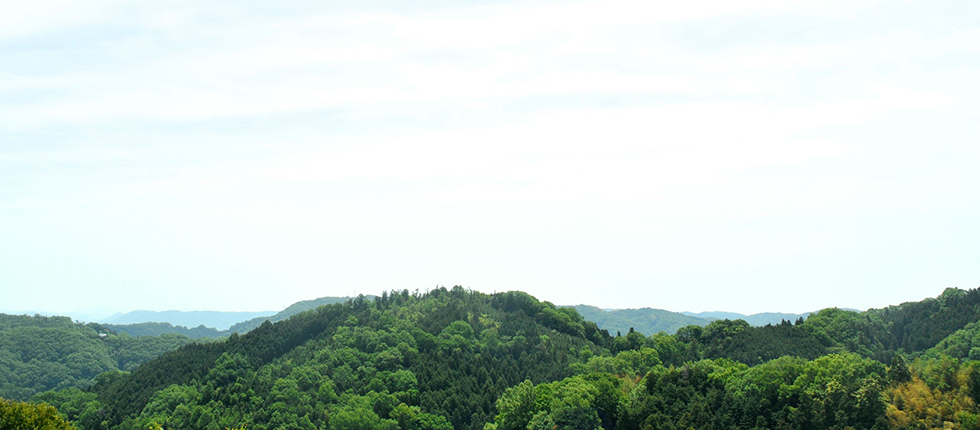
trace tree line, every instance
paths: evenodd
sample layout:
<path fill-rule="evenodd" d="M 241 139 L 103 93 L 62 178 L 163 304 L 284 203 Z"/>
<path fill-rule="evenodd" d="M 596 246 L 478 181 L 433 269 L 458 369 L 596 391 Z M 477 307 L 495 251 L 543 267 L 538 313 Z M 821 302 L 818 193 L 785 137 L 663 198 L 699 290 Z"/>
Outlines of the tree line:
<path fill-rule="evenodd" d="M 827 309 L 804 318 L 755 328 L 740 320 L 682 327 L 674 334 L 658 333 L 648 336 L 634 330 L 611 334 L 569 308 L 562 308 L 520 292 L 485 294 L 457 287 L 426 292 L 395 291 L 315 308 L 276 323 L 266 322 L 248 333 L 209 343 L 190 343 L 128 371 L 115 369 L 96 375 L 90 386 L 49 391 L 34 395 L 32 401 L 54 405 L 68 420 L 84 430 L 148 428 L 183 429 L 358 429 L 649 429 L 714 428 L 721 429 L 978 428 L 977 400 L 980 395 L 980 373 L 969 352 L 976 349 L 979 291 L 947 290 L 938 298 L 867 312 Z"/>

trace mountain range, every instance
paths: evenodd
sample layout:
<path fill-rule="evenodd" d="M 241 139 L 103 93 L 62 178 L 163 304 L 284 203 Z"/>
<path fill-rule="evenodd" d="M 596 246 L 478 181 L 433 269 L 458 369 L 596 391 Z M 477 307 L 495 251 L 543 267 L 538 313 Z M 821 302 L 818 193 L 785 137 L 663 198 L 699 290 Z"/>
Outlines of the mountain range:
<path fill-rule="evenodd" d="M 118 313 L 98 321 L 101 323 L 119 325 L 144 323 L 148 322 L 167 323 L 177 326 L 192 327 L 203 326 L 221 330 L 226 330 L 236 323 L 252 319 L 272 316 L 276 312 L 270 311 L 249 312 L 205 311 L 157 311 L 137 310 L 125 313 Z"/>
<path fill-rule="evenodd" d="M 784 320 L 791 321 L 795 321 L 800 318 L 805 318 L 814 312 L 807 312 L 798 314 L 792 313 L 766 312 L 746 315 L 741 313 L 712 311 L 714 312 L 701 312 L 697 313 L 689 312 L 682 312 L 682 314 L 696 317 L 711 321 L 728 319 L 729 320 L 735 320 L 739 319 L 744 320 L 753 326 L 763 326 L 769 324 L 779 324 Z"/>
<path fill-rule="evenodd" d="M 100 321 L 113 330 L 125 332 L 133 336 L 154 335 L 165 333 L 180 333 L 194 338 L 226 336 L 231 333 L 245 333 L 257 327 L 267 320 L 274 323 L 286 319 L 295 314 L 324 305 L 348 301 L 355 297 L 333 297 L 329 296 L 297 302 L 279 312 L 166 311 L 162 312 L 140 310 L 113 315 Z M 599 327 L 613 333 L 619 332 L 624 333 L 632 329 L 645 334 L 653 334 L 661 331 L 672 334 L 682 327 L 689 325 L 705 326 L 713 321 L 727 319 L 732 320 L 741 319 L 753 326 L 763 326 L 767 324 L 778 324 L 784 320 L 792 321 L 809 316 L 810 312 L 800 314 L 784 313 L 760 313 L 748 315 L 731 312 L 676 312 L 651 308 L 625 309 L 605 309 L 583 304 L 573 306 L 584 318 L 597 323 Z"/>
<path fill-rule="evenodd" d="M 705 326 L 716 320 L 743 320 L 752 326 L 764 326 L 768 324 L 779 324 L 783 321 L 789 321 L 794 322 L 800 318 L 806 318 L 810 312 L 800 314 L 784 313 L 760 313 L 749 315 L 731 312 L 703 312 L 699 313 L 683 312 L 675 312 L 659 309 L 648 308 L 628 309 L 603 309 L 588 305 L 575 305 L 574 308 L 586 319 L 597 323 L 600 328 L 605 329 L 612 333 L 626 333 L 632 329 L 648 335 L 662 332 L 673 334 L 680 328 L 691 325 Z"/>
<path fill-rule="evenodd" d="M 860 312 L 831 308 L 794 320 L 754 327 L 744 320 L 719 319 L 704 325 L 685 325 L 672 335 L 661 331 L 648 336 L 634 329 L 612 335 L 571 307 L 559 307 L 518 291 L 486 294 L 457 287 L 412 294 L 405 291 L 325 305 L 218 340 L 190 343 L 143 363 L 129 372 L 109 371 L 98 375 L 86 386 L 66 385 L 31 397 L 53 405 L 82 430 L 153 428 L 180 429 L 294 429 L 443 430 L 696 428 L 711 429 L 839 429 L 976 428 L 980 420 L 980 350 L 980 290 L 948 289 L 935 298 Z M 24 367 L 24 371 L 0 373 L 17 376 L 1 385 L 16 390 L 23 379 L 83 362 L 84 356 L 68 353 L 68 360 L 46 366 L 35 346 L 57 344 L 61 332 L 79 331 L 92 346 L 100 344 L 101 326 L 17 316 L 0 335 L 0 362 Z M 59 376 L 34 382 L 57 384 L 73 372 L 70 367 Z M 58 325 L 39 342 L 26 339 L 42 334 L 43 325 Z"/>

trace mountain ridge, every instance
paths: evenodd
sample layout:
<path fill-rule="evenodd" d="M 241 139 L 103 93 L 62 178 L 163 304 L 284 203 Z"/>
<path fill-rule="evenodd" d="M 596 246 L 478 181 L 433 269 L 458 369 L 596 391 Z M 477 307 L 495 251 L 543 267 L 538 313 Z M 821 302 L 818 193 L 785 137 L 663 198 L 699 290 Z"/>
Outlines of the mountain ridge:
<path fill-rule="evenodd" d="M 174 430 L 239 428 L 244 424 L 255 430 L 296 429 L 446 430 L 587 428 L 644 428 L 646 424 L 678 422 L 679 428 L 883 428 L 892 419 L 926 420 L 939 407 L 923 397 L 921 414 L 903 400 L 917 392 L 932 392 L 959 399 L 942 419 L 962 428 L 980 415 L 966 395 L 980 391 L 980 363 L 959 361 L 951 352 L 967 361 L 976 344 L 980 311 L 980 290 L 947 289 L 939 297 L 861 312 L 828 307 L 802 319 L 755 327 L 740 318 L 680 327 L 673 336 L 660 331 L 648 336 L 635 330 L 611 334 L 570 307 L 560 307 L 518 291 L 486 294 L 458 287 L 411 294 L 406 290 L 319 306 L 278 322 L 265 320 L 252 331 L 209 343 L 191 343 L 138 366 L 130 373 L 104 372 L 84 392 L 75 388 L 38 394 L 32 399 L 56 405 L 84 430 L 162 427 Z M 823 424 L 811 424 L 815 415 Z"/>
<path fill-rule="evenodd" d="M 251 319 L 274 315 L 274 311 L 180 311 L 174 310 L 160 311 L 136 310 L 128 312 L 116 314 L 99 321 L 100 323 L 118 325 L 146 323 L 167 323 L 177 326 L 192 327 L 203 326 L 220 330 L 227 330 L 234 324 Z"/>

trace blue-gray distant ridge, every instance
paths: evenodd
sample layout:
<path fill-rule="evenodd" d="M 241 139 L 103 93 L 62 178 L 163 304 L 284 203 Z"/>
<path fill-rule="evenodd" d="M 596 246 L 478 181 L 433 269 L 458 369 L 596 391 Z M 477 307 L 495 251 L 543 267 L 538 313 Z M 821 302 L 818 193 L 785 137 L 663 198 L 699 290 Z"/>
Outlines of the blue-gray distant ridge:
<path fill-rule="evenodd" d="M 138 310 L 126 313 L 113 315 L 98 322 L 109 324 L 118 325 L 135 324 L 151 322 L 158 323 L 168 323 L 175 326 L 194 327 L 203 326 L 221 330 L 225 330 L 237 323 L 259 317 L 267 317 L 277 313 L 273 311 L 245 312 L 203 311 L 157 311 Z"/>
<path fill-rule="evenodd" d="M 681 312 L 682 314 L 694 317 L 705 319 L 709 321 L 722 320 L 726 319 L 731 320 L 741 319 L 753 326 L 764 326 L 768 324 L 776 325 L 780 323 L 784 320 L 794 322 L 800 318 L 806 319 L 812 312 L 798 313 L 789 313 L 769 312 L 759 313 L 748 315 L 733 312 L 715 311 L 709 312 L 701 312 L 697 313 L 689 312 Z"/>

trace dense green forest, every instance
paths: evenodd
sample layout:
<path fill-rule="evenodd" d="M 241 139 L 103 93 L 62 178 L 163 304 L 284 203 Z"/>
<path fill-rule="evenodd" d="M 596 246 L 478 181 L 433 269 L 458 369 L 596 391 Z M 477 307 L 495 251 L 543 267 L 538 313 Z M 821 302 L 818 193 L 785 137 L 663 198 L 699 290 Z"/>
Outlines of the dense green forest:
<path fill-rule="evenodd" d="M 570 308 L 557 307 L 520 292 L 485 294 L 457 287 L 420 294 L 403 291 L 322 306 L 217 342 L 188 344 L 131 370 L 102 372 L 91 386 L 50 391 L 34 395 L 31 401 L 52 404 L 80 429 L 226 429 L 469 429 L 828 429 L 942 428 L 979 429 L 980 371 L 976 362 L 980 291 L 949 289 L 937 298 L 864 312 L 827 309 L 799 319 L 754 328 L 743 320 L 721 320 L 648 336 L 634 330 L 611 335 Z"/>
<path fill-rule="evenodd" d="M 73 322 L 69 317 L 19 316 L 0 314 L 0 397 L 9 399 L 24 400 L 39 392 L 55 389 L 89 386 L 101 373 L 122 370 L 131 371 L 141 364 L 166 352 L 171 351 L 195 341 L 189 337 L 176 334 L 148 337 L 133 337 L 123 333 L 117 333 L 97 323 L 82 324 Z"/>

